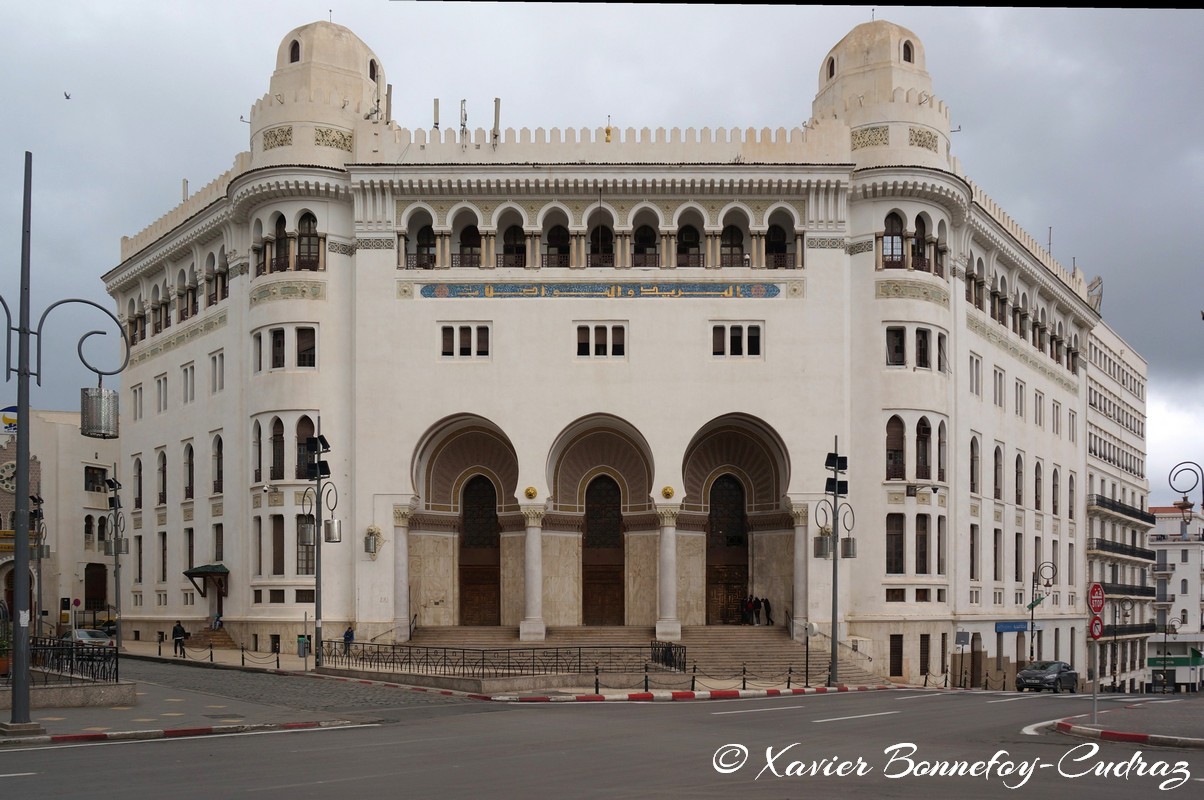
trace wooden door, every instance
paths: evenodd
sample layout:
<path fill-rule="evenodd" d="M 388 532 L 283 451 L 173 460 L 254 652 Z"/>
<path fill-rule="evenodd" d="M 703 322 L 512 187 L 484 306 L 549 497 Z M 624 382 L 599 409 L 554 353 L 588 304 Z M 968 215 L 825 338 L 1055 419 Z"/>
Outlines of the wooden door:
<path fill-rule="evenodd" d="M 748 567 L 740 565 L 720 565 L 707 567 L 707 624 L 740 624 L 742 605 L 747 595 L 748 577 Z"/>
<path fill-rule="evenodd" d="M 583 614 L 583 624 L 589 626 L 620 626 L 625 624 L 624 615 L 624 600 L 623 569 L 622 565 L 587 565 L 583 566 L 582 600 Z"/>
<path fill-rule="evenodd" d="M 462 566 L 460 570 L 460 624 L 466 626 L 481 626 L 500 625 L 500 572 L 497 567 L 485 566 Z"/>

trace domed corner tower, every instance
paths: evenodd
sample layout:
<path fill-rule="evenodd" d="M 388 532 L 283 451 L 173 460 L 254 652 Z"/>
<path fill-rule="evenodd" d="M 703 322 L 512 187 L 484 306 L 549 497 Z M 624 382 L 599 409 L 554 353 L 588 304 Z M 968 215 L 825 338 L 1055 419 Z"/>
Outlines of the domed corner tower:
<path fill-rule="evenodd" d="M 850 127 L 852 156 L 858 168 L 885 166 L 916 165 L 951 170 L 949 108 L 932 92 L 932 81 L 925 67 L 925 50 L 918 37 L 908 29 L 886 21 L 875 21 L 858 25 L 831 50 L 820 65 L 817 94 L 813 102 L 813 116 L 818 120 L 835 119 L 844 121 Z"/>
<path fill-rule="evenodd" d="M 251 108 L 251 149 L 255 167 L 283 164 L 315 164 L 341 168 L 356 159 L 357 132 L 374 123 L 385 123 L 387 114 L 388 86 L 383 65 L 373 52 L 352 31 L 340 25 L 319 21 L 292 30 L 281 41 L 268 93 Z"/>

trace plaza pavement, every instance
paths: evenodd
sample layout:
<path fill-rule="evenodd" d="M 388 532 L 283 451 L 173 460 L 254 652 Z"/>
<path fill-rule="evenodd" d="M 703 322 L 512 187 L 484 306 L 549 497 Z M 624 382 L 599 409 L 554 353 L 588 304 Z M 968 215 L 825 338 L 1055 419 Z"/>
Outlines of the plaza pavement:
<path fill-rule="evenodd" d="M 45 735 L 0 737 L 0 749 L 7 745 L 193 736 L 260 730 L 281 730 L 371 723 L 377 721 L 370 713 L 346 713 L 314 703 L 318 711 L 231 697 L 209 686 L 196 691 L 144 681 L 138 683 L 136 705 L 128 706 L 49 709 L 31 709 L 31 721 L 45 729 Z M 214 669 L 276 676 L 281 680 L 299 681 L 290 687 L 296 696 L 316 696 L 342 683 L 386 693 L 372 696 L 372 702 L 385 706 L 420 699 L 411 692 L 435 699 L 526 703 L 690 701 L 785 696 L 842 691 L 862 691 L 910 688 L 886 685 L 741 689 L 739 679 L 719 683 L 700 691 L 603 689 L 595 694 L 593 686 L 490 696 L 315 674 L 312 658 L 303 659 L 294 653 L 264 654 L 222 649 L 188 648 L 186 659 L 172 657 L 170 643 L 123 642 L 122 658 L 171 664 L 183 669 Z M 1092 725 L 1086 697 L 1079 695 L 1087 712 L 1057 721 L 1056 730 L 1075 736 L 1142 744 L 1204 749 L 1204 695 L 1189 694 L 1176 696 L 1132 695 L 1132 703 L 1122 703 L 1113 695 L 1102 695 L 1097 723 Z"/>

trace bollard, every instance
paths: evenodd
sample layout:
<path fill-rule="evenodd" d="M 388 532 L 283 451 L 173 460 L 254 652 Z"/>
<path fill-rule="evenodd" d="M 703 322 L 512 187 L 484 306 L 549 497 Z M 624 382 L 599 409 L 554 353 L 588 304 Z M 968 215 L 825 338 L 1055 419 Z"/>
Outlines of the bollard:
<path fill-rule="evenodd" d="M 646 694 L 649 690 L 649 684 L 648 665 L 645 661 L 644 668 L 644 691 Z"/>
<path fill-rule="evenodd" d="M 695 660 L 691 677 L 691 682 L 690 689 L 692 693 L 696 689 L 697 663 Z"/>
<path fill-rule="evenodd" d="M 278 648 L 275 653 L 276 657 L 276 667 L 279 671 L 280 667 L 280 654 Z"/>
<path fill-rule="evenodd" d="M 595 664 L 594 673 L 595 678 L 594 683 L 594 691 L 595 695 L 600 694 L 599 668 L 597 664 Z"/>
<path fill-rule="evenodd" d="M 742 689 L 747 689 L 747 680 L 746 665 L 742 665 Z"/>
<path fill-rule="evenodd" d="M 786 687 L 789 690 L 791 687 L 792 670 L 792 666 L 789 666 L 788 669 Z"/>
<path fill-rule="evenodd" d="M 928 686 L 928 677 L 929 677 L 927 672 L 925 672 L 923 686 L 926 687 Z"/>
<path fill-rule="evenodd" d="M 245 667 L 246 664 L 245 659 L 245 646 L 240 645 L 240 653 L 241 665 Z"/>
<path fill-rule="evenodd" d="M 210 663 L 214 662 L 213 646 L 211 642 L 209 645 L 209 659 Z"/>

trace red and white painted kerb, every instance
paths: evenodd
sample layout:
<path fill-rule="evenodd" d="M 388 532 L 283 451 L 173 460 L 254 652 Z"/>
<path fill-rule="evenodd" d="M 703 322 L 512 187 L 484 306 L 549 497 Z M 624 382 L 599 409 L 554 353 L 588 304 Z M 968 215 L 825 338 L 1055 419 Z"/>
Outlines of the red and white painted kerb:
<path fill-rule="evenodd" d="M 702 691 L 659 690 L 621 694 L 541 695 L 495 695 L 487 699 L 497 702 L 527 703 L 536 702 L 659 702 L 752 699 L 771 697 L 786 697 L 811 694 L 870 691 L 896 688 L 888 685 L 856 686 L 820 687 L 785 689 L 733 689 Z"/>

